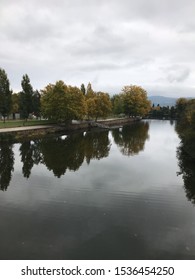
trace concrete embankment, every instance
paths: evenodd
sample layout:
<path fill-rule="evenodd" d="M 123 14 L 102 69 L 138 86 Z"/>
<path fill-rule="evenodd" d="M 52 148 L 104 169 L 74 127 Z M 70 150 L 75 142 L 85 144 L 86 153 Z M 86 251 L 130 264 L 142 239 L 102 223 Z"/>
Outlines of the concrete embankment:
<path fill-rule="evenodd" d="M 76 121 L 68 125 L 50 125 L 28 126 L 22 127 L 8 128 L 0 129 L 0 140 L 19 140 L 29 138 L 37 138 L 48 134 L 57 133 L 68 133 L 72 131 L 82 130 L 86 130 L 91 129 L 97 127 L 110 129 L 114 127 L 118 127 L 130 124 L 136 121 L 138 121 L 138 119 L 129 118 L 126 118 L 122 119 L 113 119 L 97 121 L 98 122 L 92 121 Z"/>
<path fill-rule="evenodd" d="M 118 118 L 120 119 L 112 119 L 102 120 L 98 121 L 98 123 L 106 125 L 110 127 L 111 129 L 114 126 L 122 126 L 127 125 L 140 120 L 140 118 L 124 118 L 122 119 Z"/>

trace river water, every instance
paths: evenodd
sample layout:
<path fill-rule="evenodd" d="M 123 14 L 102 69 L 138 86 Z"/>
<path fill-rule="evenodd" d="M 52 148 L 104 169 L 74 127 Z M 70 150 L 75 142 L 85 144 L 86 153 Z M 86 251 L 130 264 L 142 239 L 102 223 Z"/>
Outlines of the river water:
<path fill-rule="evenodd" d="M 0 259 L 195 259 L 195 208 L 189 196 L 190 189 L 184 183 L 182 175 L 179 175 L 181 162 L 176 153 L 181 142 L 175 130 L 175 124 L 168 121 L 159 121 L 152 120 L 109 131 L 98 131 L 81 132 L 70 135 L 59 135 L 18 143 L 0 143 L 0 152 Z"/>

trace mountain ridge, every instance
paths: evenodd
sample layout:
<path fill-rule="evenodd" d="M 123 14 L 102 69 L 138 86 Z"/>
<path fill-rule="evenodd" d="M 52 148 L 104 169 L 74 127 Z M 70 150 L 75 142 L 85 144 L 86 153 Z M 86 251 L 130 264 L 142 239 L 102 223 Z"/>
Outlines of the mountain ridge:
<path fill-rule="evenodd" d="M 159 95 L 155 96 L 148 96 L 148 98 L 151 102 L 153 104 L 156 106 L 159 104 L 161 106 L 175 106 L 176 104 L 176 102 L 178 98 L 171 97 L 167 97 Z"/>

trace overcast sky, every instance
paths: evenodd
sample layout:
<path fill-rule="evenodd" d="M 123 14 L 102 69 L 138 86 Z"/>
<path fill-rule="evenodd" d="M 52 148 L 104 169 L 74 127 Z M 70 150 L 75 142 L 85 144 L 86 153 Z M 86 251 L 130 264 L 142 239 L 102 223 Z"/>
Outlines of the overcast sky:
<path fill-rule="evenodd" d="M 120 92 L 121 88 L 125 85 L 135 84 L 143 87 L 148 91 L 148 95 L 160 95 L 177 97 L 184 96 L 195 96 L 195 0 L 16 0 L 0 0 L 0 67 L 6 70 L 13 90 L 18 92 L 21 88 L 22 74 L 28 74 L 34 89 L 42 89 L 49 83 L 53 83 L 61 79 L 67 84 L 79 86 L 91 82 L 94 90 L 106 91 L 112 94 Z"/>

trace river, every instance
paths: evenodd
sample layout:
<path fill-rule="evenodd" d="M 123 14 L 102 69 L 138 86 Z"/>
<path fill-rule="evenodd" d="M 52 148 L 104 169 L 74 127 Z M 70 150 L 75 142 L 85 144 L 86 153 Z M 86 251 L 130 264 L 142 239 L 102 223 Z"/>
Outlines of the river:
<path fill-rule="evenodd" d="M 182 158 L 177 156 L 180 145 L 180 140 L 175 130 L 175 123 L 170 121 L 150 120 L 141 122 L 125 127 L 108 131 L 102 130 L 74 133 L 70 135 L 55 135 L 20 143 L 11 143 L 5 142 L 0 144 L 0 259 L 195 259 L 195 209 L 193 199 L 193 191 L 184 182 L 180 169 Z"/>

